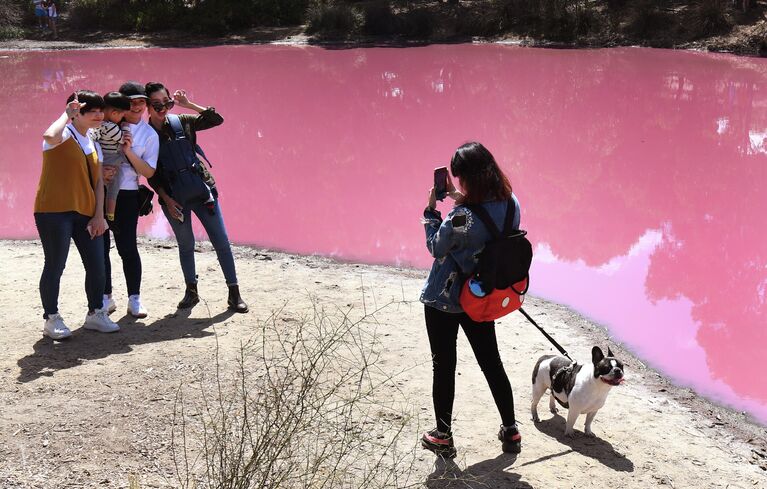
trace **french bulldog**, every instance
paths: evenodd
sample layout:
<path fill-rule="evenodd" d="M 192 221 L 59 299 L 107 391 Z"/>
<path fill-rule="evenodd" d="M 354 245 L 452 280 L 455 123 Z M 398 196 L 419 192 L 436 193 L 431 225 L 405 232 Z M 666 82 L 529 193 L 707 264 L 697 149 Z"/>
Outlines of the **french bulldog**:
<path fill-rule="evenodd" d="M 606 357 L 598 346 L 592 348 L 592 361 L 589 365 L 574 362 L 564 356 L 544 355 L 537 362 L 532 373 L 533 391 L 531 410 L 534 423 L 540 421 L 537 411 L 537 405 L 548 388 L 551 393 L 549 408 L 552 413 L 557 414 L 556 401 L 568 410 L 565 432 L 566 437 L 574 437 L 573 427 L 579 415 L 585 413 L 585 435 L 595 437 L 591 429 L 591 425 L 598 410 L 602 408 L 612 387 L 624 382 L 624 368 L 622 362 L 614 357 L 610 349 Z"/>

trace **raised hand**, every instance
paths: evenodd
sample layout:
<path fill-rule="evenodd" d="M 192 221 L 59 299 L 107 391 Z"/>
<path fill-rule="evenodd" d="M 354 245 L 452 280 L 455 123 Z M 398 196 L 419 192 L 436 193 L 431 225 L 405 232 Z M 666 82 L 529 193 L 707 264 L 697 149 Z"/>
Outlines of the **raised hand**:
<path fill-rule="evenodd" d="M 174 92 L 173 97 L 174 101 L 181 107 L 187 107 L 191 104 L 184 89 L 179 89 Z"/>
<path fill-rule="evenodd" d="M 73 101 L 69 102 L 66 107 L 66 113 L 69 119 L 73 119 L 76 115 L 83 108 L 88 104 L 84 103 L 80 103 L 75 92 Z"/>

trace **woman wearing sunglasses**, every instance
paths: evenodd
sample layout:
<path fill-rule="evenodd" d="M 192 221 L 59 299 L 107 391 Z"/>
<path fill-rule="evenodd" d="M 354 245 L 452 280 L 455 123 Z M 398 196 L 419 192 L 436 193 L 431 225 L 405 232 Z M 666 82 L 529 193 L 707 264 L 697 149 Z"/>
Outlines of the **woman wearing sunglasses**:
<path fill-rule="evenodd" d="M 169 121 L 169 112 L 175 105 L 194 111 L 196 115 L 184 114 L 170 117 L 178 117 L 185 137 L 190 142 L 192 147 L 196 147 L 196 132 L 221 125 L 224 119 L 211 107 L 204 107 L 189 101 L 184 90 L 176 90 L 171 98 L 168 89 L 160 82 L 151 82 L 146 85 L 146 92 L 149 98 L 149 122 L 159 135 L 161 151 L 158 161 L 158 170 L 150 182 L 157 192 L 164 213 L 170 224 L 178 243 L 180 262 L 186 285 L 186 293 L 177 308 L 182 309 L 190 308 L 199 302 L 194 253 L 195 242 L 190 215 L 195 214 L 203 226 L 215 250 L 229 290 L 228 305 L 230 310 L 243 313 L 248 311 L 248 307 L 240 296 L 232 251 L 228 238 L 221 209 L 218 202 L 218 194 L 214 180 L 203 164 L 198 165 L 202 178 L 210 189 L 211 197 L 207 202 L 184 203 L 176 200 L 169 184 L 167 173 L 163 171 L 163 160 L 165 153 L 161 149 L 177 137 Z"/>

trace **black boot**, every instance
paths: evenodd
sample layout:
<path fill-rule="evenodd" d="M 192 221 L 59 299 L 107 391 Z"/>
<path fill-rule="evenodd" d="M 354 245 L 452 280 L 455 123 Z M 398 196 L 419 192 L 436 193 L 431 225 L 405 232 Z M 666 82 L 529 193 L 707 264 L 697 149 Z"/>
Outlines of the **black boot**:
<path fill-rule="evenodd" d="M 249 310 L 247 305 L 240 296 L 239 289 L 238 285 L 229 285 L 228 305 L 229 309 L 235 312 L 241 313 L 245 313 Z"/>
<path fill-rule="evenodd" d="M 187 309 L 191 308 L 199 302 L 199 297 L 196 283 L 187 283 L 185 294 L 183 298 L 178 304 L 178 309 Z"/>

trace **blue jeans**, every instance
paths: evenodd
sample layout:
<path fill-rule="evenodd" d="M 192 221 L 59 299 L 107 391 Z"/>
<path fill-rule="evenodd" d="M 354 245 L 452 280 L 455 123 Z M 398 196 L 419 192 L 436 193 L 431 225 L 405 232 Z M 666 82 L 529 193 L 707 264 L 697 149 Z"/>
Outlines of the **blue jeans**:
<path fill-rule="evenodd" d="M 71 239 L 75 243 L 83 263 L 85 271 L 85 287 L 89 310 L 101 309 L 102 305 L 102 295 L 105 278 L 103 247 L 104 242 L 101 237 L 91 238 L 86 227 L 91 218 L 75 212 L 34 213 L 35 222 L 42 243 L 44 255 L 44 265 L 39 287 L 45 318 L 52 314 L 58 313 L 58 299 L 61 279 L 67 260 Z"/>
<path fill-rule="evenodd" d="M 227 285 L 237 284 L 237 280 L 233 256 L 227 234 L 221 210 L 217 198 L 210 210 L 202 203 L 185 206 L 183 211 L 184 221 L 180 222 L 169 214 L 166 206 L 162 205 L 163 211 L 174 233 L 178 245 L 180 262 L 185 281 L 189 284 L 197 283 L 194 254 L 195 240 L 192 228 L 191 213 L 195 214 L 203 226 L 217 254 L 218 260 L 224 275 Z"/>

